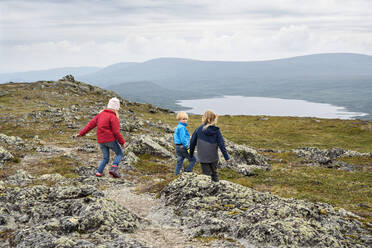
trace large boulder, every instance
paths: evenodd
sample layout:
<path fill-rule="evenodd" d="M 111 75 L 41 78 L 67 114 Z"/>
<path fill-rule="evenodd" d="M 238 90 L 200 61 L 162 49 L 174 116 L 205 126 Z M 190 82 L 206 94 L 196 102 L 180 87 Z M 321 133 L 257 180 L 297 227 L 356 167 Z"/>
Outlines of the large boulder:
<path fill-rule="evenodd" d="M 192 173 L 184 173 L 161 191 L 161 197 L 169 207 L 173 207 L 174 212 L 178 215 L 183 226 L 184 232 L 192 237 L 205 236 L 223 236 L 244 244 L 253 244 L 259 247 L 370 247 L 371 232 L 363 227 L 363 224 L 359 221 L 359 217 L 342 209 L 339 210 L 325 203 L 313 203 L 301 200 L 281 198 L 269 193 L 260 193 L 250 188 L 222 180 L 217 183 L 212 182 L 209 177 Z"/>
<path fill-rule="evenodd" d="M 131 141 L 128 145 L 127 151 L 132 152 L 137 155 L 145 154 L 158 156 L 164 158 L 175 158 L 175 154 L 170 151 L 169 152 L 170 147 L 168 143 L 166 143 L 163 139 L 150 136 L 151 135 L 140 135 L 136 136 L 133 136 Z"/>

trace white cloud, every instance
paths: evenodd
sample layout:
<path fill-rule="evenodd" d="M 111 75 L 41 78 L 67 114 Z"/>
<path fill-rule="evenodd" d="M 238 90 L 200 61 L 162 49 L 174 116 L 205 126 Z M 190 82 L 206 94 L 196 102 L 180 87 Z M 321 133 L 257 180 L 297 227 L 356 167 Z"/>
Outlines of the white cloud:
<path fill-rule="evenodd" d="M 372 17 L 369 12 L 372 7 L 372 1 L 354 0 L 298 0 L 256 1 L 234 0 L 201 0 L 194 3 L 184 0 L 153 1 L 149 0 L 131 1 L 97 1 L 93 3 L 89 1 L 15 1 L 0 1 L 1 14 L 0 19 L 0 67 L 3 72 L 50 68 L 52 67 L 93 65 L 103 66 L 122 61 L 142 61 L 158 57 L 180 57 L 209 60 L 260 60 L 326 52 L 350 52 L 372 54 Z"/>

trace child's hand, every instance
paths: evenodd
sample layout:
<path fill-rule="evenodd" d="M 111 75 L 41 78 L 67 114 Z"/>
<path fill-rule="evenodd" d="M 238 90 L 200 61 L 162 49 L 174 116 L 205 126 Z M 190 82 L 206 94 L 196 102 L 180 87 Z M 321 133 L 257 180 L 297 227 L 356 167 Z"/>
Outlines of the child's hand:
<path fill-rule="evenodd" d="M 82 136 L 78 133 L 74 135 L 73 136 L 74 139 Z"/>

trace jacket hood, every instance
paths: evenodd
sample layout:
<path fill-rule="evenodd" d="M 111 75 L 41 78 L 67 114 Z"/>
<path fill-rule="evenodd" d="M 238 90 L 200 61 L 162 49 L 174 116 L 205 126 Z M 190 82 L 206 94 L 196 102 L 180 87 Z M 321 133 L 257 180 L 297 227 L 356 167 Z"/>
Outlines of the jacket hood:
<path fill-rule="evenodd" d="M 220 127 L 214 126 L 209 126 L 209 127 L 205 129 L 203 128 L 204 126 L 203 124 L 202 128 L 202 132 L 206 135 L 210 136 L 214 135 L 218 132 L 219 128 Z"/>
<path fill-rule="evenodd" d="M 116 115 L 116 113 L 112 110 L 108 109 L 104 109 L 103 113 L 104 112 L 106 112 L 111 113 Z"/>

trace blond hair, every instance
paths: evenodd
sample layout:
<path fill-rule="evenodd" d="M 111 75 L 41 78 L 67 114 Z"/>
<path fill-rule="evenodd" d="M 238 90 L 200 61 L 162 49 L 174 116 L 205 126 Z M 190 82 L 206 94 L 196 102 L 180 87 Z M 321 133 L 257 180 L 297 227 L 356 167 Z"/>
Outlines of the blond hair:
<path fill-rule="evenodd" d="M 210 110 L 206 110 L 202 117 L 202 122 L 204 125 L 203 129 L 205 129 L 209 127 L 217 124 L 217 120 L 218 116 L 214 112 Z"/>
<path fill-rule="evenodd" d="M 183 119 L 188 119 L 188 114 L 186 112 L 182 111 L 178 112 L 178 113 L 176 117 L 177 121 L 179 121 Z"/>

